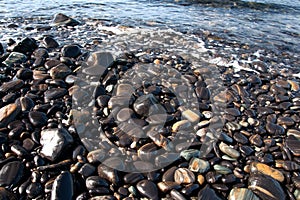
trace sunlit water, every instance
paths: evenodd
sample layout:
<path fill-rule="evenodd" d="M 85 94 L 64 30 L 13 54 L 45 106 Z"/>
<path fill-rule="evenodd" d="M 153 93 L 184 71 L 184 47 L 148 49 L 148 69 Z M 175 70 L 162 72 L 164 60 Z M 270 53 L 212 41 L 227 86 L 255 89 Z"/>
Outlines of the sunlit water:
<path fill-rule="evenodd" d="M 144 27 L 151 26 L 156 26 L 164 28 L 171 28 L 185 32 L 194 32 L 207 30 L 229 41 L 235 41 L 262 46 L 266 48 L 276 49 L 294 52 L 299 52 L 300 36 L 300 1 L 276 0 L 236 1 L 204 1 L 207 3 L 197 3 L 197 1 L 179 1 L 169 0 L 165 1 L 143 0 L 104 0 L 100 1 L 92 0 L 71 0 L 66 3 L 62 1 L 52 0 L 53 1 L 31 0 L 0 0 L 0 17 L 1 21 L 10 20 L 16 17 L 33 18 L 41 18 L 39 17 L 51 18 L 54 14 L 61 12 L 79 18 L 89 18 L 104 19 L 124 25 Z"/>

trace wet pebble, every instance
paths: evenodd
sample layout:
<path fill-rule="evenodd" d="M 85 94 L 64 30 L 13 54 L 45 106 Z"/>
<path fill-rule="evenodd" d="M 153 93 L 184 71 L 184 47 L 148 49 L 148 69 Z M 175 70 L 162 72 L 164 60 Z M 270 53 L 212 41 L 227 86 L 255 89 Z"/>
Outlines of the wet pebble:
<path fill-rule="evenodd" d="M 57 176 L 53 183 L 51 195 L 51 200 L 57 200 L 61 199 L 68 200 L 72 200 L 73 198 L 74 192 L 73 183 L 73 179 L 71 173 L 67 171 L 63 171 L 59 176 Z"/>
<path fill-rule="evenodd" d="M 236 150 L 232 148 L 226 144 L 222 142 L 219 144 L 219 146 L 220 150 L 224 153 L 233 158 L 238 158 L 240 155 L 240 153 Z"/>
<path fill-rule="evenodd" d="M 86 186 L 89 190 L 90 189 L 101 187 L 108 187 L 109 185 L 105 179 L 101 178 L 98 176 L 90 176 L 86 179 L 85 184 L 86 182 Z"/>
<path fill-rule="evenodd" d="M 0 109 L 0 128 L 2 128 L 6 126 L 12 121 L 14 120 L 16 116 L 20 113 L 21 109 L 17 104 L 13 103 L 5 106 Z"/>
<path fill-rule="evenodd" d="M 45 126 L 47 123 L 48 119 L 46 114 L 42 112 L 35 111 L 31 111 L 30 113 L 29 111 L 28 117 L 30 121 L 34 126 L 39 127 Z"/>
<path fill-rule="evenodd" d="M 137 183 L 137 188 L 140 193 L 144 196 L 150 199 L 157 200 L 159 199 L 157 186 L 151 181 L 147 180 L 142 180 Z"/>
<path fill-rule="evenodd" d="M 174 181 L 179 184 L 189 184 L 195 182 L 195 177 L 194 173 L 189 170 L 190 169 L 184 168 L 179 168 L 175 171 L 174 176 Z"/>
<path fill-rule="evenodd" d="M 252 174 L 249 178 L 249 184 L 248 188 L 252 190 L 255 193 L 262 199 L 265 200 L 269 199 L 283 200 L 287 197 L 286 196 L 280 184 L 274 179 L 272 177 L 260 174 Z"/>
<path fill-rule="evenodd" d="M 198 200 L 210 200 L 212 199 L 217 200 L 221 200 L 221 198 L 217 195 L 215 191 L 207 185 L 208 186 L 206 186 L 202 189 L 199 191 L 198 196 Z"/>
<path fill-rule="evenodd" d="M 229 197 L 228 195 L 228 200 L 259 200 L 259 198 L 250 190 L 246 188 L 233 188 L 230 192 Z"/>
<path fill-rule="evenodd" d="M 67 76 L 72 73 L 72 71 L 69 67 L 64 64 L 60 63 L 62 64 L 56 65 L 58 66 L 52 67 L 49 71 L 50 75 L 52 78 L 53 79 L 63 79 Z"/>
<path fill-rule="evenodd" d="M 280 182 L 283 182 L 285 178 L 283 174 L 278 170 L 271 167 L 265 164 L 256 162 L 252 162 L 250 165 L 250 169 L 251 173 L 255 173 L 259 172 L 266 175 L 270 176 Z"/>
<path fill-rule="evenodd" d="M 52 161 L 56 160 L 61 154 L 63 152 L 63 148 L 74 141 L 72 137 L 67 130 L 59 128 L 55 128 L 53 129 L 44 129 L 41 133 L 40 143 L 42 146 L 40 153 L 42 156 Z"/>
<path fill-rule="evenodd" d="M 43 38 L 43 43 L 46 48 L 57 48 L 59 45 L 57 41 L 53 38 L 48 36 L 47 36 Z"/>
<path fill-rule="evenodd" d="M 53 24 L 56 26 L 63 26 L 61 25 L 68 26 L 75 26 L 81 24 L 78 21 L 64 14 L 60 13 L 59 13 L 55 15 L 53 19 Z"/>
<path fill-rule="evenodd" d="M 2 167 L 0 171 L 0 186 L 7 186 L 16 185 L 20 180 L 22 178 L 24 166 L 20 161 L 11 161 L 13 162 L 9 162 Z"/>
<path fill-rule="evenodd" d="M 189 169 L 194 172 L 204 173 L 208 171 L 210 167 L 210 166 L 209 162 L 198 158 L 193 158 L 190 160 Z"/>
<path fill-rule="evenodd" d="M 115 169 L 113 169 L 103 164 L 100 164 L 97 169 L 98 171 L 98 173 L 99 177 L 103 178 L 116 185 L 118 185 L 120 182 L 120 178 L 117 170 Z"/>

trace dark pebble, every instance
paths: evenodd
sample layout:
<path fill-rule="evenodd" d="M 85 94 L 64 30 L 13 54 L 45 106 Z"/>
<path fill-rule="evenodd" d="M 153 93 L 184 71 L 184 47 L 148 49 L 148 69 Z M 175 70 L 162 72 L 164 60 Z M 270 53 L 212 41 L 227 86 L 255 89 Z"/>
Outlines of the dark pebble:
<path fill-rule="evenodd" d="M 198 200 L 212 200 L 212 199 L 216 200 L 220 200 L 222 199 L 218 196 L 217 196 L 216 192 L 207 185 L 204 188 L 199 191 L 198 196 Z"/>
<path fill-rule="evenodd" d="M 126 174 L 123 178 L 123 179 L 126 184 L 133 184 L 143 179 L 145 177 L 140 173 L 130 173 Z"/>
<path fill-rule="evenodd" d="M 63 47 L 61 51 L 62 51 L 62 55 L 65 57 L 75 58 L 79 56 L 81 54 L 81 50 L 79 46 L 77 45 L 67 45 Z"/>
<path fill-rule="evenodd" d="M 14 120 L 16 116 L 20 113 L 21 109 L 17 104 L 12 103 L 5 106 L 0 109 L 0 128 L 2 128 L 6 126 L 12 121 Z"/>
<path fill-rule="evenodd" d="M 137 183 L 137 188 L 140 193 L 144 196 L 150 199 L 157 200 L 159 199 L 158 194 L 158 190 L 156 185 L 151 181 L 145 180 L 143 180 Z"/>
<path fill-rule="evenodd" d="M 115 185 L 119 185 L 120 184 L 120 180 L 118 172 L 116 169 L 113 169 L 103 164 L 100 164 L 98 167 L 98 173 L 99 177 L 103 178 L 115 184 Z"/>
<path fill-rule="evenodd" d="M 3 93 L 10 92 L 14 92 L 20 89 L 24 85 L 24 81 L 19 79 L 17 79 L 15 80 L 3 83 L 0 87 L 0 92 L 5 92 Z"/>
<path fill-rule="evenodd" d="M 63 88 L 54 88 L 47 90 L 44 94 L 45 102 L 49 102 L 51 100 L 57 99 L 63 97 L 67 92 L 67 90 Z"/>
<path fill-rule="evenodd" d="M 53 38 L 48 36 L 46 36 L 45 38 L 44 36 L 43 43 L 44 44 L 46 48 L 57 48 L 59 45 L 57 41 Z"/>
<path fill-rule="evenodd" d="M 34 182 L 32 183 L 26 188 L 26 192 L 28 196 L 28 197 L 33 199 L 39 195 L 42 194 L 43 190 L 43 188 L 41 184 L 41 183 L 38 182 Z"/>
<path fill-rule="evenodd" d="M 286 196 L 280 184 L 274 179 L 268 176 L 260 174 L 252 174 L 249 178 L 249 184 L 248 188 L 250 189 L 260 197 L 261 199 L 266 200 L 283 200 L 287 197 Z"/>
<path fill-rule="evenodd" d="M 285 132 L 284 128 L 282 126 L 272 123 L 267 123 L 266 125 L 266 129 L 270 134 L 279 135 L 283 135 Z"/>
<path fill-rule="evenodd" d="M 60 25 L 67 26 L 76 26 L 80 24 L 78 21 L 61 13 L 59 13 L 55 15 L 53 20 L 53 24 L 56 26 L 62 26 Z"/>
<path fill-rule="evenodd" d="M 29 112 L 28 116 L 30 121 L 34 126 L 39 127 L 45 126 L 47 123 L 48 119 L 46 114 L 42 112 L 34 111 L 30 111 L 32 112 Z"/>
<path fill-rule="evenodd" d="M 22 163 L 19 161 L 13 161 L 6 164 L 1 168 L 0 173 L 0 186 L 7 186 L 16 185 L 22 177 L 23 175 L 23 171 L 24 167 Z"/>
<path fill-rule="evenodd" d="M 58 200 L 62 199 L 67 200 L 72 200 L 73 198 L 74 191 L 73 188 L 73 179 L 71 173 L 67 171 L 63 171 L 59 176 L 57 176 L 53 183 L 51 195 L 51 200 Z"/>

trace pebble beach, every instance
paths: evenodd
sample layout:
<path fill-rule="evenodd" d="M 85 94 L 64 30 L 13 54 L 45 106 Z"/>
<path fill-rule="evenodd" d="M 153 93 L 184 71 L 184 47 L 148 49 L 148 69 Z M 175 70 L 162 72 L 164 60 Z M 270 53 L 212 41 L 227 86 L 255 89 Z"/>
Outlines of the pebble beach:
<path fill-rule="evenodd" d="M 231 39 L 211 29 L 192 30 L 181 27 L 163 27 L 159 22 L 147 21 L 145 25 L 127 24 L 123 21 L 71 16 L 57 11 L 54 15 L 28 18 L 17 16 L 0 21 L 0 199 L 39 199 L 64 200 L 149 199 L 200 200 L 204 199 L 253 200 L 300 200 L 300 81 L 299 36 L 295 34 L 289 34 L 297 39 L 284 38 L 281 45 L 263 46 L 262 43 Z M 238 0 L 235 6 L 245 6 Z M 264 43 L 272 43 L 265 39 Z"/>

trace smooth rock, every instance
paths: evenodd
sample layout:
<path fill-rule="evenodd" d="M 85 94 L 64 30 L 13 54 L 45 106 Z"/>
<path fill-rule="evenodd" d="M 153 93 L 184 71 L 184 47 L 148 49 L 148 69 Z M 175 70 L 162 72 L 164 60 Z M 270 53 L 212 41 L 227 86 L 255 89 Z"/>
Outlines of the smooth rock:
<path fill-rule="evenodd" d="M 157 186 L 151 181 L 147 180 L 143 180 L 137 183 L 137 188 L 140 193 L 144 196 L 148 198 L 153 200 L 157 200 L 159 199 L 158 196 L 158 191 Z"/>
<path fill-rule="evenodd" d="M 97 169 L 98 169 L 98 173 L 99 177 L 103 178 L 107 180 L 115 185 L 119 185 L 120 181 L 119 174 L 118 176 L 118 171 L 115 169 L 113 169 L 103 164 L 100 164 Z"/>
<path fill-rule="evenodd" d="M 27 37 L 23 39 L 20 42 L 14 46 L 13 47 L 12 51 L 19 52 L 25 54 L 29 53 L 34 51 L 38 46 L 36 42 L 33 38 L 29 38 Z"/>
<path fill-rule="evenodd" d="M 252 162 L 250 165 L 250 169 L 251 173 L 255 173 L 259 172 L 263 174 L 267 175 L 275 179 L 280 182 L 283 182 L 285 178 L 283 174 L 278 170 L 271 167 L 265 164 L 257 162 Z"/>
<path fill-rule="evenodd" d="M 67 130 L 60 128 L 54 128 L 52 129 L 46 129 L 42 130 L 41 134 L 40 143 L 42 146 L 40 153 L 42 156 L 52 161 L 56 160 L 61 154 L 63 152 L 63 148 L 67 145 L 73 142 L 73 138 L 72 137 Z"/>
<path fill-rule="evenodd" d="M 190 161 L 189 165 L 189 169 L 194 172 L 204 173 L 208 171 L 210 167 L 210 166 L 209 162 L 198 158 L 192 158 Z"/>
<path fill-rule="evenodd" d="M 76 20 L 61 13 L 59 13 L 55 15 L 53 21 L 53 25 L 56 26 L 62 26 L 60 25 L 69 26 L 76 26 L 80 24 L 81 23 Z"/>
<path fill-rule="evenodd" d="M 15 117 L 20 113 L 21 109 L 17 104 L 13 103 L 5 106 L 0 109 L 0 128 L 6 127 L 11 121 L 15 120 Z"/>
<path fill-rule="evenodd" d="M 62 64 L 62 63 L 50 69 L 50 75 L 52 78 L 53 79 L 63 79 L 67 76 L 72 73 L 72 71 L 69 67 L 64 64 Z"/>
<path fill-rule="evenodd" d="M 61 53 L 62 51 L 62 56 L 65 57 L 75 58 L 81 54 L 81 50 L 79 46 L 77 45 L 66 45 L 62 48 Z"/>
<path fill-rule="evenodd" d="M 182 120 L 180 121 L 179 121 L 173 124 L 172 128 L 172 132 L 178 132 L 180 130 L 185 130 L 191 127 L 191 122 L 187 120 Z"/>
<path fill-rule="evenodd" d="M 230 192 L 229 197 L 228 195 L 228 200 L 259 200 L 259 198 L 250 190 L 246 188 L 233 188 Z"/>
<path fill-rule="evenodd" d="M 297 137 L 293 135 L 289 135 L 286 140 L 286 145 L 295 156 L 300 156 L 300 138 L 299 136 Z"/>
<path fill-rule="evenodd" d="M 44 36 L 43 43 L 46 48 L 57 48 L 59 45 L 57 41 L 53 38 L 48 36 L 46 36 L 45 38 Z"/>
<path fill-rule="evenodd" d="M 67 94 L 68 91 L 64 88 L 54 88 L 50 89 L 46 91 L 45 90 L 44 96 L 45 102 L 49 102 L 51 100 L 57 99 L 62 97 L 66 94 Z"/>
<path fill-rule="evenodd" d="M 159 182 L 157 185 L 160 190 L 165 193 L 166 192 L 171 191 L 169 190 L 175 189 L 177 190 L 181 188 L 181 186 L 179 184 L 175 182 L 168 181 L 166 182 Z"/>
<path fill-rule="evenodd" d="M 198 196 L 198 200 L 220 200 L 222 199 L 218 196 L 217 195 L 214 190 L 207 185 L 204 188 L 199 191 Z"/>
<path fill-rule="evenodd" d="M 73 179 L 71 173 L 67 171 L 63 171 L 59 176 L 58 175 L 54 181 L 52 188 L 51 197 L 50 199 L 53 200 L 71 200 L 73 199 L 74 191 L 73 184 L 74 186 Z"/>
<path fill-rule="evenodd" d="M 48 119 L 46 114 L 42 112 L 35 111 L 31 111 L 30 113 L 29 111 L 28 117 L 30 121 L 34 126 L 39 127 L 45 126 L 47 123 Z"/>
<path fill-rule="evenodd" d="M 101 178 L 98 176 L 89 176 L 86 180 L 86 185 L 87 189 L 91 189 L 101 187 L 108 187 L 109 185 L 105 179 Z"/>
<path fill-rule="evenodd" d="M 35 105 L 34 101 L 30 98 L 25 96 L 26 97 L 21 97 L 19 103 L 20 101 L 21 110 L 24 111 L 30 111 Z"/>
<path fill-rule="evenodd" d="M 182 112 L 182 116 L 186 119 L 192 123 L 196 123 L 199 122 L 200 118 L 200 116 L 198 114 L 191 110 L 186 110 Z"/>
<path fill-rule="evenodd" d="M 249 181 L 248 188 L 250 189 L 255 193 L 263 200 L 285 200 L 286 198 L 286 196 L 281 186 L 276 180 L 269 176 L 261 174 L 253 174 L 249 176 L 248 183 Z"/>
<path fill-rule="evenodd" d="M 15 79 L 17 80 L 13 80 L 8 82 L 4 82 L 0 87 L 0 92 L 14 92 L 20 89 L 24 85 L 24 81 L 19 79 Z"/>
<path fill-rule="evenodd" d="M 233 158 L 238 158 L 240 155 L 240 153 L 236 150 L 232 148 L 226 144 L 222 142 L 219 144 L 219 146 L 220 150 L 224 153 Z"/>
<path fill-rule="evenodd" d="M 103 75 L 109 66 L 111 66 L 114 61 L 114 59 L 111 53 L 105 52 L 93 52 L 88 58 L 86 64 L 85 64 L 83 69 L 82 72 L 89 75 Z M 131 91 L 126 91 L 130 94 L 133 94 L 129 92 Z M 115 94 L 118 95 L 118 92 Z"/>
<path fill-rule="evenodd" d="M 174 176 L 174 181 L 179 184 L 189 184 L 195 182 L 195 177 L 194 173 L 189 170 L 190 169 L 184 168 L 179 168 L 175 171 Z"/>
<path fill-rule="evenodd" d="M 19 161 L 13 161 L 9 162 L 2 167 L 0 171 L 0 186 L 9 186 L 14 185 L 14 186 L 19 182 L 23 175 L 23 171 L 24 167 L 22 163 Z"/>

